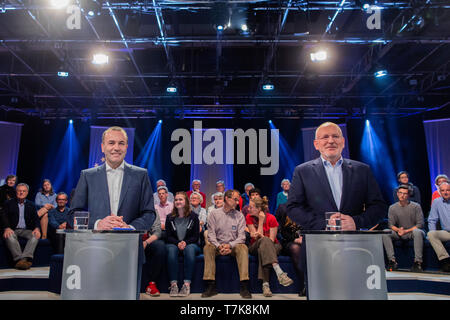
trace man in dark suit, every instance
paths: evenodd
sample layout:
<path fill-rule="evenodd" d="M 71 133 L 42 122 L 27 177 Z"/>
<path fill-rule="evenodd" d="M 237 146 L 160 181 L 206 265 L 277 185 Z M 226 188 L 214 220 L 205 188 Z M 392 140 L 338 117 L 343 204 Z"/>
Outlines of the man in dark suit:
<path fill-rule="evenodd" d="M 119 127 L 110 127 L 103 134 L 101 147 L 107 161 L 100 166 L 82 171 L 75 192 L 71 207 L 72 214 L 77 210 L 88 208 L 90 213 L 89 222 L 89 228 L 99 230 L 111 230 L 115 228 L 130 228 L 138 230 L 150 230 L 156 216 L 153 201 L 153 194 L 146 169 L 127 164 L 124 160 L 128 145 L 128 138 L 125 131 Z"/>
<path fill-rule="evenodd" d="M 382 196 L 378 185 L 368 165 L 357 161 L 342 158 L 342 151 L 345 146 L 345 140 L 338 125 L 327 121 L 317 128 L 314 143 L 315 149 L 321 153 L 320 157 L 297 166 L 294 171 L 287 204 L 287 214 L 296 224 L 302 226 L 303 230 L 324 230 L 326 226 L 325 212 L 339 212 L 341 219 L 341 227 L 344 232 L 364 228 L 371 228 L 378 224 L 387 214 L 387 206 Z M 301 253 L 300 266 L 302 270 L 306 271 L 306 256 L 305 245 L 301 245 Z M 332 219 L 337 218 L 333 214 Z"/>
<path fill-rule="evenodd" d="M 317 128 L 314 143 L 315 148 L 320 152 L 321 157 L 297 166 L 294 170 L 287 207 L 289 217 L 295 222 L 306 230 L 324 230 L 326 225 L 324 216 L 325 212 L 341 212 L 341 226 L 343 231 L 374 227 L 387 213 L 387 206 L 382 196 L 378 185 L 368 165 L 360 162 L 348 159 L 343 159 L 341 154 L 345 144 L 345 140 L 338 125 L 330 122 L 326 122 Z"/>
<path fill-rule="evenodd" d="M 31 267 L 35 249 L 41 235 L 39 228 L 39 218 L 37 214 L 36 206 L 33 202 L 26 200 L 29 190 L 28 184 L 23 183 L 19 183 L 16 189 L 16 198 L 6 201 L 0 215 L 0 220 L 4 238 L 7 246 L 11 253 L 17 269 L 25 270 Z M 18 240 L 19 236 L 28 240 L 23 252 Z"/>

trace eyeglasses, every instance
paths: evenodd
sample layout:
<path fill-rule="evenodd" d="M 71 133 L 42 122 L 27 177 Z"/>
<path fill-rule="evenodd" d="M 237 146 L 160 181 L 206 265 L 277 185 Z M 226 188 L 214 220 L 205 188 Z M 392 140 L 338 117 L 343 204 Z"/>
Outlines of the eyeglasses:
<path fill-rule="evenodd" d="M 326 141 L 324 140 L 329 140 L 330 136 L 334 142 L 335 141 L 341 138 L 343 136 L 335 134 L 333 135 L 325 135 L 322 137 L 317 138 L 317 140 L 321 140 Z"/>

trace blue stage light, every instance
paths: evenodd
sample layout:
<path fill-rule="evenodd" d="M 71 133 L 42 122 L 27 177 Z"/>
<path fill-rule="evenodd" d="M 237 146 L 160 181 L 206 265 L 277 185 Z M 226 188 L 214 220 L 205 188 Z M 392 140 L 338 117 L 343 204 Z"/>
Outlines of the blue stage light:
<path fill-rule="evenodd" d="M 270 123 L 268 124 L 272 124 L 272 120 L 267 121 Z"/>
<path fill-rule="evenodd" d="M 69 73 L 68 72 L 60 71 L 56 74 L 60 77 L 68 77 L 69 75 Z"/>
<path fill-rule="evenodd" d="M 177 87 L 172 85 L 171 85 L 167 87 L 166 90 L 168 93 L 176 93 L 177 91 Z"/>
<path fill-rule="evenodd" d="M 262 89 L 265 91 L 270 91 L 274 90 L 274 86 L 270 81 L 266 81 L 262 86 Z"/>
<path fill-rule="evenodd" d="M 71 118 L 69 121 L 69 124 L 73 124 L 73 120 Z"/>
<path fill-rule="evenodd" d="M 368 119 L 366 120 L 365 121 L 366 126 L 370 126 L 370 122 Z"/>
<path fill-rule="evenodd" d="M 387 70 L 379 70 L 374 73 L 375 78 L 380 78 L 386 76 L 388 74 Z"/>
<path fill-rule="evenodd" d="M 163 121 L 161 119 L 157 122 L 161 124 Z"/>
<path fill-rule="evenodd" d="M 218 30 L 216 31 L 223 31 L 224 30 L 224 26 L 222 25 L 217 25 L 216 29 Z"/>

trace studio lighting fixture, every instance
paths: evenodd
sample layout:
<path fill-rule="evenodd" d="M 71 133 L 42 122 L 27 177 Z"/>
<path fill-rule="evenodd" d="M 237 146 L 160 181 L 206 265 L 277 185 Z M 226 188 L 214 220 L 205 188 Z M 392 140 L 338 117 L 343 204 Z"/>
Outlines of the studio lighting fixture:
<path fill-rule="evenodd" d="M 263 82 L 262 89 L 265 91 L 270 91 L 274 90 L 274 86 L 272 82 L 269 80 L 267 80 Z"/>
<path fill-rule="evenodd" d="M 73 120 L 71 118 L 69 121 L 69 124 L 73 124 Z"/>
<path fill-rule="evenodd" d="M 52 6 L 58 9 L 62 8 L 67 7 L 68 3 L 69 5 L 69 0 L 51 0 L 50 2 Z"/>
<path fill-rule="evenodd" d="M 172 83 L 168 85 L 166 89 L 166 92 L 171 93 L 175 93 L 177 92 L 177 88 L 175 84 Z"/>
<path fill-rule="evenodd" d="M 68 77 L 69 75 L 69 73 L 68 72 L 60 71 L 56 73 L 58 74 L 57 75 L 60 77 Z"/>
<path fill-rule="evenodd" d="M 318 62 L 325 61 L 327 58 L 327 51 L 323 50 L 317 50 L 319 51 L 312 52 L 310 55 L 311 61 L 314 62 Z"/>
<path fill-rule="evenodd" d="M 157 122 L 160 124 L 163 122 L 161 119 Z"/>
<path fill-rule="evenodd" d="M 92 63 L 96 65 L 102 65 L 107 64 L 109 63 L 109 59 L 108 55 L 101 53 L 97 53 L 93 55 Z"/>
<path fill-rule="evenodd" d="M 385 77 L 388 73 L 387 70 L 379 70 L 375 72 L 374 73 L 374 77 L 377 78 Z"/>

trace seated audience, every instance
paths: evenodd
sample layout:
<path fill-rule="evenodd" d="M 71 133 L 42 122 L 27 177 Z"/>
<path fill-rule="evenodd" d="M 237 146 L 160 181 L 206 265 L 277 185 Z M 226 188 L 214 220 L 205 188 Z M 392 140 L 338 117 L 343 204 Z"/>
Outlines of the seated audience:
<path fill-rule="evenodd" d="M 15 198 L 16 196 L 15 186 L 17 181 L 17 176 L 15 175 L 8 175 L 6 178 L 5 184 L 0 187 L 0 211 L 6 201 Z"/>
<path fill-rule="evenodd" d="M 202 293 L 202 297 L 210 297 L 217 294 L 215 279 L 216 267 L 215 259 L 217 255 L 231 255 L 236 258 L 239 272 L 240 284 L 240 295 L 244 298 L 252 298 L 251 294 L 249 290 L 249 272 L 248 268 L 249 264 L 248 248 L 245 244 L 245 219 L 241 212 L 235 209 L 239 202 L 239 192 L 235 190 L 226 190 L 224 197 L 224 206 L 218 209 L 212 210 L 208 218 L 208 241 L 204 248 L 204 272 L 203 279 L 206 283 L 206 290 Z"/>
<path fill-rule="evenodd" d="M 401 185 L 407 185 L 409 188 L 409 201 L 417 202 L 420 206 L 421 202 L 421 197 L 420 192 L 418 187 L 412 184 L 409 180 L 409 176 L 408 172 L 404 171 L 402 171 L 397 174 L 397 180 L 400 186 Z M 399 201 L 397 194 L 397 188 L 393 190 L 393 195 L 394 203 L 395 203 Z"/>
<path fill-rule="evenodd" d="M 450 183 L 450 181 L 446 174 L 440 174 L 435 178 L 435 183 L 436 189 L 433 193 L 432 196 L 432 202 L 431 200 L 432 204 L 434 200 L 441 197 L 439 185 L 444 182 Z"/>
<path fill-rule="evenodd" d="M 191 210 L 198 216 L 200 227 L 200 231 L 204 231 L 203 230 L 206 225 L 207 221 L 207 213 L 206 209 L 201 207 L 201 203 L 203 202 L 203 198 L 201 194 L 197 192 L 193 192 L 189 197 L 190 207 L 191 205 Z"/>
<path fill-rule="evenodd" d="M 16 190 L 16 198 L 8 200 L 5 204 L 0 215 L 1 229 L 3 230 L 3 234 L 7 247 L 11 253 L 14 261 L 15 269 L 26 270 L 31 267 L 35 249 L 41 235 L 39 228 L 39 218 L 37 214 L 36 207 L 33 202 L 26 199 L 29 192 L 29 186 L 24 183 L 18 183 Z M 19 238 L 24 238 L 28 240 L 23 252 L 19 242 Z"/>
<path fill-rule="evenodd" d="M 261 192 L 258 188 L 254 188 L 250 190 L 249 189 L 249 194 L 250 200 L 256 197 L 261 197 Z M 249 206 L 248 204 L 242 208 L 242 212 L 245 218 L 247 216 L 249 208 Z M 269 212 L 267 209 L 266 213 Z"/>
<path fill-rule="evenodd" d="M 242 201 L 242 205 L 241 210 L 242 211 L 244 206 L 248 205 L 249 201 L 249 191 L 256 187 L 251 183 L 246 183 L 244 187 L 244 190 L 245 192 L 241 194 Z"/>
<path fill-rule="evenodd" d="M 429 229 L 428 236 L 429 241 L 435 252 L 441 265 L 442 272 L 450 272 L 450 256 L 443 244 L 446 241 L 450 241 L 450 184 L 447 182 L 442 182 L 439 187 L 441 197 L 434 200 L 432 204 L 430 213 L 428 219 L 428 225 Z M 441 230 L 437 230 L 437 223 L 440 222 Z"/>
<path fill-rule="evenodd" d="M 225 191 L 225 185 L 223 180 L 220 180 L 216 182 L 216 192 L 212 195 L 211 196 L 212 203 L 214 204 L 214 194 L 219 193 L 217 192 L 224 193 Z"/>
<path fill-rule="evenodd" d="M 65 234 L 58 234 L 56 230 L 65 230 L 70 228 L 71 224 L 69 213 L 70 208 L 67 207 L 68 199 L 67 194 L 63 192 L 59 192 L 56 197 L 56 201 L 57 205 L 56 208 L 52 209 L 48 212 L 48 237 L 51 243 L 54 250 L 56 254 L 61 254 L 64 252 Z"/>
<path fill-rule="evenodd" d="M 201 250 L 197 244 L 199 240 L 199 223 L 198 216 L 191 210 L 186 192 L 177 192 L 175 196 L 174 208 L 172 213 L 166 218 L 166 232 L 167 238 L 166 242 L 167 258 L 167 262 L 170 285 L 169 297 L 175 297 L 180 296 L 184 297 L 190 295 L 190 286 L 192 278 L 194 272 L 196 255 L 200 254 Z M 178 255 L 184 255 L 184 283 L 180 291 L 178 288 Z"/>
<path fill-rule="evenodd" d="M 42 185 L 41 189 L 39 191 L 36 195 L 35 200 L 35 204 L 38 210 L 38 215 L 40 219 L 40 223 L 42 234 L 42 239 L 47 239 L 48 219 L 48 212 L 53 209 L 57 206 L 56 201 L 56 194 L 53 190 L 52 184 L 49 179 L 44 179 Z"/>
<path fill-rule="evenodd" d="M 158 204 L 155 204 L 155 209 L 158 215 L 159 215 L 161 234 L 158 238 L 164 240 L 166 239 L 165 230 L 166 221 L 166 217 L 173 211 L 173 203 L 168 200 L 169 193 L 167 187 L 163 186 L 159 186 L 157 192 L 159 201 Z"/>
<path fill-rule="evenodd" d="M 266 197 L 262 198 L 258 197 L 249 200 L 249 212 L 246 218 L 246 223 L 250 233 L 251 241 L 250 239 L 249 253 L 258 257 L 258 279 L 262 280 L 262 290 L 265 297 L 272 297 L 269 283 L 270 277 L 270 272 L 272 267 L 276 273 L 279 283 L 284 286 L 290 286 L 294 281 L 288 277 L 287 273 L 283 271 L 278 263 L 278 255 L 282 248 L 281 244 L 277 240 L 278 223 L 275 217 L 271 214 L 266 212 L 268 209 L 268 201 Z"/>
<path fill-rule="evenodd" d="M 388 261 L 387 270 L 392 271 L 397 269 L 397 263 L 394 255 L 393 240 L 413 240 L 415 256 L 411 271 L 416 272 L 422 272 L 423 240 L 425 233 L 423 230 L 424 226 L 424 219 L 422 210 L 420 204 L 409 200 L 409 195 L 410 185 L 400 185 L 397 189 L 397 196 L 399 201 L 389 207 L 388 216 L 388 224 L 389 228 L 384 231 L 391 231 L 391 234 L 383 234 L 382 238 Z"/>
<path fill-rule="evenodd" d="M 173 193 L 169 191 L 164 180 L 161 179 L 156 182 L 156 190 L 157 190 L 153 195 L 155 208 L 158 203 L 159 205 L 160 199 L 158 195 L 158 189 L 161 187 L 166 187 L 167 193 L 168 193 L 168 197 L 167 200 L 172 203 L 173 203 L 174 199 Z"/>
<path fill-rule="evenodd" d="M 145 253 L 147 263 L 145 264 L 146 268 L 144 268 L 143 272 L 146 272 L 149 282 L 145 292 L 147 294 L 154 297 L 160 296 L 160 292 L 157 287 L 156 282 L 159 278 L 166 259 L 166 247 L 165 243 L 161 239 L 161 223 L 160 218 L 157 212 L 156 217 L 151 229 L 143 239 L 143 246 Z M 166 188 L 162 186 L 158 188 Z"/>
<path fill-rule="evenodd" d="M 287 179 L 283 179 L 281 183 L 281 185 L 282 191 L 277 194 L 276 207 L 277 209 L 279 205 L 287 202 L 287 197 L 290 186 L 290 181 Z"/>
<path fill-rule="evenodd" d="M 201 207 L 204 208 L 206 208 L 206 195 L 202 192 L 200 190 L 201 185 L 201 181 L 197 179 L 196 179 L 192 181 L 192 190 L 188 191 L 187 194 L 188 198 L 190 198 L 190 195 L 194 192 L 198 192 L 202 197 Z"/>
<path fill-rule="evenodd" d="M 305 296 L 306 292 L 306 289 L 304 281 L 304 274 L 300 268 L 300 249 L 303 241 L 303 237 L 298 233 L 303 229 L 294 222 L 287 216 L 287 212 L 286 203 L 279 206 L 276 212 L 276 218 L 279 225 L 278 232 L 280 243 L 282 246 L 282 253 L 285 255 L 290 256 L 292 262 L 297 276 L 299 280 L 299 296 Z"/>

